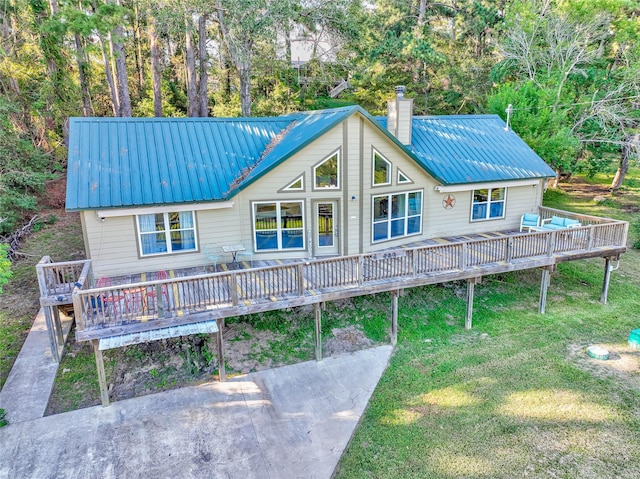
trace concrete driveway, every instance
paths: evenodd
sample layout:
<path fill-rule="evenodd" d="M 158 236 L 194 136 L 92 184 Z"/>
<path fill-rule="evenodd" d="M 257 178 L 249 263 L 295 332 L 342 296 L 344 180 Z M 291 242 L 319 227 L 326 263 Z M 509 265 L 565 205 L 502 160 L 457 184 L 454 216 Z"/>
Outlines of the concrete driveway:
<path fill-rule="evenodd" d="M 225 383 L 214 382 L 117 402 L 106 408 L 99 406 L 13 424 L 0 429 L 0 478 L 242 478 L 306 478 L 330 478 L 389 360 L 392 350 L 391 346 L 381 346 L 349 354 L 250 374 L 232 379 Z"/>

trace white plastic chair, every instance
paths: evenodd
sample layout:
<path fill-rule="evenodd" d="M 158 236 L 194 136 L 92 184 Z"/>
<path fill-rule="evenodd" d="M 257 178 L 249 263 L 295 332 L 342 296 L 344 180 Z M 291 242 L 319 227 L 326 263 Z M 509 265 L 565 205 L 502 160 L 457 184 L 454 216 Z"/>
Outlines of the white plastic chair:
<path fill-rule="evenodd" d="M 242 243 L 246 250 L 242 251 L 237 252 L 237 259 L 238 263 L 241 261 L 245 261 L 249 262 L 250 267 L 253 267 L 253 258 L 254 254 L 253 247 L 251 244 Z"/>
<path fill-rule="evenodd" d="M 207 261 L 207 267 L 209 262 L 211 263 L 214 273 L 217 269 L 217 266 L 219 258 L 219 255 L 215 246 L 210 244 L 208 245 L 204 245 L 203 247 Z"/>

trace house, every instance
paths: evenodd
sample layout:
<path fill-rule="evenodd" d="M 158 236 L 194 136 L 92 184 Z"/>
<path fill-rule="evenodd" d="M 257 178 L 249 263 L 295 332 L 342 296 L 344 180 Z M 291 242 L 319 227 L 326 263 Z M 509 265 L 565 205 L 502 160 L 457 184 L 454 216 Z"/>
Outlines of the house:
<path fill-rule="evenodd" d="M 539 209 L 546 180 L 556 173 L 495 115 L 413 116 L 412 103 L 400 90 L 389 103 L 387 118 L 374 117 L 358 106 L 307 112 L 267 118 L 71 118 L 70 129 L 66 208 L 80 213 L 87 257 L 91 259 L 94 277 L 201 266 L 206 263 L 205 246 L 219 248 L 240 243 L 256 259 L 292 259 L 359 254 L 397 247 L 430 238 L 517 229 L 522 215 Z"/>

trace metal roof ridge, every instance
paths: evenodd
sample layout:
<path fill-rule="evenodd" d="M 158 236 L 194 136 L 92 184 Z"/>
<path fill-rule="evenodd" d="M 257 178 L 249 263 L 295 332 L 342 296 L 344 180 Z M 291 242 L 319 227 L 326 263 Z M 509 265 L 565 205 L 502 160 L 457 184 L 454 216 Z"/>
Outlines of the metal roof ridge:
<path fill-rule="evenodd" d="M 172 121 L 179 122 L 257 122 L 281 122 L 301 116 L 298 114 L 286 114 L 288 115 L 261 117 L 69 117 L 69 121 L 74 123 L 87 122 L 118 122 L 168 122 Z"/>

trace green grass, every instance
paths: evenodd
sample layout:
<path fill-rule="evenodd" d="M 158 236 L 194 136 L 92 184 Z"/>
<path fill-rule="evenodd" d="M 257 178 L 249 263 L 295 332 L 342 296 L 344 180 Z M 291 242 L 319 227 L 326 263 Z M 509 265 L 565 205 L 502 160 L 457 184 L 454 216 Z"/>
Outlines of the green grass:
<path fill-rule="evenodd" d="M 537 314 L 540 272 L 530 271 L 487 277 L 476 288 L 472 331 L 464 330 L 464 285 L 456 283 L 410 290 L 399 301 L 399 339 L 397 348 L 335 473 L 336 479 L 357 478 L 509 478 L 520 477 L 605 478 L 640 477 L 640 359 L 640 353 L 627 348 L 629 331 L 640 327 L 637 312 L 640 308 L 640 252 L 632 249 L 623 256 L 619 269 L 612 276 L 607 306 L 599 302 L 603 273 L 603 260 L 587 260 L 560 264 L 552 276 L 545 315 Z M 638 197 L 618 203 L 616 197 L 602 204 L 551 190 L 545 196 L 546 206 L 625 219 L 635 217 L 629 202 L 640 204 Z M 586 357 L 586 346 L 600 343 L 620 353 L 604 363 Z M 640 182 L 628 181 L 627 192 L 640 187 Z M 630 370 L 622 367 L 626 361 L 634 361 Z M 376 307 L 385 308 L 384 300 Z"/>
<path fill-rule="evenodd" d="M 29 331 L 39 307 L 39 294 L 35 266 L 45 253 L 56 261 L 62 261 L 80 259 L 84 257 L 84 248 L 80 223 L 76 215 L 70 215 L 67 222 L 56 221 L 55 217 L 47 217 L 45 221 L 38 224 L 35 232 L 24 241 L 20 249 L 21 255 L 12 266 L 13 275 L 0 297 L 0 388 L 2 387 Z"/>

